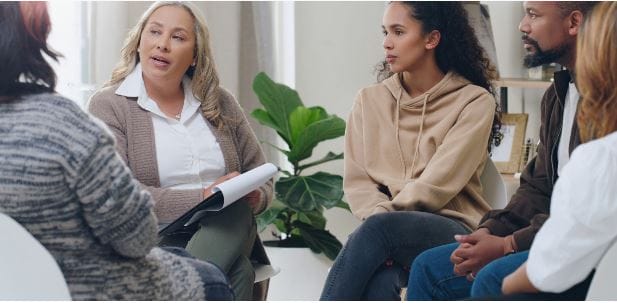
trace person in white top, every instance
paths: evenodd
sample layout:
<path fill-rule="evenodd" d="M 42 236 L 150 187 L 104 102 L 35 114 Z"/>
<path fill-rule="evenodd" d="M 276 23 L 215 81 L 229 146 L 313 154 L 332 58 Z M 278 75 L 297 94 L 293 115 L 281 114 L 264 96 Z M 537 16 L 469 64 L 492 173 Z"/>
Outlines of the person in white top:
<path fill-rule="evenodd" d="M 160 223 L 169 223 L 209 196 L 214 185 L 263 164 L 265 160 L 256 138 L 235 98 L 220 86 L 209 45 L 208 30 L 200 11 L 188 2 L 155 2 L 144 14 L 129 34 L 122 52 L 121 61 L 114 70 L 110 82 L 90 99 L 89 111 L 105 122 L 116 136 L 117 149 L 135 176 L 152 195 L 155 201 L 154 209 Z M 163 237 L 158 245 L 184 247 L 195 257 L 215 263 L 228 275 L 237 300 L 264 299 L 268 281 L 257 286 L 257 292 L 253 292 L 254 274 L 252 260 L 256 258 L 259 263 L 269 263 L 258 236 L 253 215 L 265 210 L 272 195 L 271 181 L 224 210 L 207 215 L 199 224 L 192 225 L 173 235 Z"/>
<path fill-rule="evenodd" d="M 504 280 L 502 289 L 505 294 L 528 293 L 560 293 L 580 283 L 587 278 L 611 245 L 617 241 L 617 189 L 614 185 L 617 175 L 617 75 L 611 72 L 617 69 L 617 55 L 609 50 L 617 48 L 617 2 L 605 2 L 598 5 L 585 22 L 577 43 L 577 55 L 585 60 L 578 60 L 576 65 L 577 83 L 581 96 L 579 112 L 577 118 L 582 142 L 587 142 L 576 148 L 557 182 L 552 196 L 551 215 L 537 234 L 530 250 L 528 261 Z M 583 299 L 588 288 L 583 288 L 573 299 Z M 541 299 L 547 297 L 531 297 Z"/>

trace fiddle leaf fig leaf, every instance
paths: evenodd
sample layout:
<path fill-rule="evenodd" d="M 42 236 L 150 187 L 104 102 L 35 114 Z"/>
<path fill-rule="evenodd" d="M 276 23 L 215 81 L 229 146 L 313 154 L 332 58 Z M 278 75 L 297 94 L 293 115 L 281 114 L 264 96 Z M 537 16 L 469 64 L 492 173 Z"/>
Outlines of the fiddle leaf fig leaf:
<path fill-rule="evenodd" d="M 298 143 L 298 139 L 301 133 L 310 125 L 316 122 L 327 118 L 328 116 L 325 110 L 321 107 L 317 107 L 307 108 L 302 106 L 296 108 L 290 115 L 289 124 L 290 122 L 292 147 Z"/>
<path fill-rule="evenodd" d="M 303 176 L 281 177 L 275 186 L 277 198 L 291 207 L 305 212 L 314 210 L 322 206 L 327 208 L 331 208 L 339 203 L 343 197 L 342 182 L 342 177 L 323 172 L 319 172 L 309 176 Z"/>
<path fill-rule="evenodd" d="M 324 119 L 313 123 L 309 125 L 300 133 L 296 142 L 290 149 L 288 156 L 288 160 L 292 163 L 298 163 L 303 160 L 309 158 L 312 154 L 313 149 L 317 146 L 318 143 L 343 136 L 345 132 L 345 121 L 334 115 Z"/>
<path fill-rule="evenodd" d="M 313 252 L 318 253 L 324 253 L 330 260 L 334 260 L 337 256 L 339 252 L 342 248 L 342 244 L 330 233 L 323 229 L 318 229 L 310 225 L 298 221 L 296 225 L 300 231 L 300 234 L 303 238 L 307 245 Z"/>
<path fill-rule="evenodd" d="M 267 226 L 267 225 L 271 224 L 277 219 L 279 215 L 284 209 L 285 208 L 277 207 L 270 207 L 262 213 L 256 217 L 256 221 L 259 232 L 262 232 Z"/>
<path fill-rule="evenodd" d="M 265 73 L 261 72 L 255 78 L 253 82 L 253 90 L 257 95 L 260 102 L 264 107 L 266 112 L 269 116 L 269 120 L 265 119 L 263 113 L 259 112 L 257 118 L 260 123 L 265 121 L 264 125 L 274 128 L 279 134 L 288 144 L 292 143 L 291 127 L 289 121 L 290 114 L 298 107 L 303 105 L 301 100 L 297 92 L 285 85 L 274 82 Z"/>

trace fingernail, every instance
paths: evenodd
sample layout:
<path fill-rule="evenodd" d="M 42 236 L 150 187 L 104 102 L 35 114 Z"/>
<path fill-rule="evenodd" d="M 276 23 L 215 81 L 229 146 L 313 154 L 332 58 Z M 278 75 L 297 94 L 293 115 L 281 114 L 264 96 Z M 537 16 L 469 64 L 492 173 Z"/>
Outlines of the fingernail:
<path fill-rule="evenodd" d="M 454 235 L 454 239 L 458 241 L 459 240 L 462 238 L 462 235 Z"/>

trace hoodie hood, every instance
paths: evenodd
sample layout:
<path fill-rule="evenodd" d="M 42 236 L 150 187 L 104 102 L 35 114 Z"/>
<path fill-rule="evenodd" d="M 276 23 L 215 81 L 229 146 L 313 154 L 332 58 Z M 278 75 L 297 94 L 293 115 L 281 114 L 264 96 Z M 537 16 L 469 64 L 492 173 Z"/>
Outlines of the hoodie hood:
<path fill-rule="evenodd" d="M 417 175 L 416 166 L 420 152 L 420 144 L 424 132 L 425 118 L 427 106 L 434 101 L 441 99 L 455 99 L 449 98 L 442 98 L 459 90 L 471 82 L 453 72 L 451 70 L 434 86 L 424 93 L 416 97 L 411 97 L 405 90 L 402 85 L 402 74 L 398 73 L 393 75 L 382 82 L 390 92 L 396 101 L 398 109 L 395 116 L 396 124 L 396 135 L 399 136 L 401 115 L 401 110 L 413 110 L 421 108 L 420 122 L 419 127 L 418 134 L 416 138 L 411 165 L 411 176 Z M 401 157 L 403 153 L 399 146 Z"/>
<path fill-rule="evenodd" d="M 417 108 L 422 107 L 425 99 L 427 103 L 430 103 L 441 98 L 442 97 L 458 90 L 471 83 L 468 80 L 451 71 L 450 71 L 439 82 L 426 92 L 416 97 L 411 97 L 404 89 L 401 82 L 402 78 L 402 74 L 398 73 L 393 75 L 382 82 L 389 91 L 400 106 L 404 108 Z"/>

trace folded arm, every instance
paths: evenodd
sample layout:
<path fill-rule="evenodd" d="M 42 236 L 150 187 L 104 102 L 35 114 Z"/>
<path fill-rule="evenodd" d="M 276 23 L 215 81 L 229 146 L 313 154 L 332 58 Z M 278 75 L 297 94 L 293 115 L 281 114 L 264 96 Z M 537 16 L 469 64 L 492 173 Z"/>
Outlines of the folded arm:
<path fill-rule="evenodd" d="M 493 121 L 495 104 L 494 99 L 487 93 L 479 96 L 465 107 L 460 114 L 456 122 L 447 133 L 443 141 L 429 161 L 424 170 L 418 178 L 409 182 L 391 202 L 394 209 L 405 210 L 414 210 L 434 212 L 441 209 L 459 193 L 486 159 L 488 143 Z"/>
<path fill-rule="evenodd" d="M 549 212 L 551 194 L 553 189 L 553 183 L 548 173 L 551 165 L 550 161 L 551 153 L 546 144 L 548 137 L 553 135 L 547 125 L 547 116 L 543 114 L 541 118 L 540 140 L 536 156 L 526 167 L 521 176 L 520 185 L 505 209 L 489 211 L 482 219 L 480 226 L 490 230 L 491 234 L 501 236 L 513 235 L 519 250 L 526 250 L 530 247 L 535 235 L 546 220 Z M 542 102 L 541 112 L 547 113 L 546 102 Z"/>

